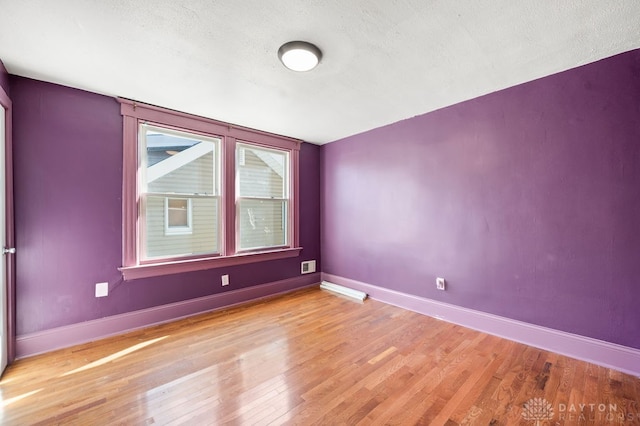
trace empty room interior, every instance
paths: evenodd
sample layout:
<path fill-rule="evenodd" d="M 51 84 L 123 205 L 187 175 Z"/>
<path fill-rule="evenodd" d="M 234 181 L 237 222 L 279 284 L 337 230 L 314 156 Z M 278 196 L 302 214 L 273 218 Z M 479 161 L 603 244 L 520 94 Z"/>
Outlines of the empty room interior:
<path fill-rule="evenodd" d="M 8 1 L 0 0 L 0 136 L 2 245 L 0 424 L 16 424 L 279 424 L 572 425 L 640 424 L 640 2 L 418 1 L 317 2 L 313 1 Z"/>

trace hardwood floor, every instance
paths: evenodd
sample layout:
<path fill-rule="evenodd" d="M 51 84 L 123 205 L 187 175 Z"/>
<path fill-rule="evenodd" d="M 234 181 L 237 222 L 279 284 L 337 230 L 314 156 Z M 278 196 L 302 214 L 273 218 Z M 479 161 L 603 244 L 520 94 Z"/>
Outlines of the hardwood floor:
<path fill-rule="evenodd" d="M 43 424 L 101 425 L 106 424 L 164 425 L 247 424 L 350 424 L 507 425 L 560 424 L 640 424 L 640 379 L 625 374 L 471 330 L 368 299 L 363 305 L 313 288 L 232 309 L 202 315 L 18 361 L 8 368 L 2 379 L 0 423 L 8 425 Z"/>

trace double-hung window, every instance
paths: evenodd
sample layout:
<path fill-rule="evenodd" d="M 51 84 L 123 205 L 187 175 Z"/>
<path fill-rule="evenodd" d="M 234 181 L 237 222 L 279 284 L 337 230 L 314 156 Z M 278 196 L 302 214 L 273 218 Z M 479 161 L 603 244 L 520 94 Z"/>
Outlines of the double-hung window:
<path fill-rule="evenodd" d="M 237 157 L 236 168 L 236 182 L 238 222 L 238 240 L 240 250 L 250 250 L 286 246 L 287 239 L 288 195 L 289 188 L 288 175 L 289 154 L 285 151 L 261 148 L 242 143 L 236 146 Z"/>
<path fill-rule="evenodd" d="M 142 123 L 139 126 L 139 145 L 138 154 L 140 158 L 139 181 L 139 252 L 141 260 L 176 258 L 188 256 L 214 254 L 219 253 L 219 228 L 218 223 L 220 215 L 219 167 L 219 155 L 221 138 L 209 137 Z"/>
<path fill-rule="evenodd" d="M 125 100 L 120 100 L 124 124 L 123 189 L 123 272 L 125 279 L 131 279 L 291 257 L 299 255 L 297 206 L 299 141 Z"/>

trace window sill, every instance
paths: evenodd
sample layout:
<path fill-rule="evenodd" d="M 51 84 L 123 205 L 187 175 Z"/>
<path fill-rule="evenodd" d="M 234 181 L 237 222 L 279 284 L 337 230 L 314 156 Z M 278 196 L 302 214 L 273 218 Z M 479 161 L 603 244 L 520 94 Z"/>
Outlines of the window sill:
<path fill-rule="evenodd" d="M 301 247 L 273 251 L 246 253 L 238 254 L 233 256 L 193 259 L 131 266 L 118 268 L 123 273 L 124 280 L 128 280 L 195 271 L 246 264 L 295 257 L 299 255 L 302 249 Z"/>

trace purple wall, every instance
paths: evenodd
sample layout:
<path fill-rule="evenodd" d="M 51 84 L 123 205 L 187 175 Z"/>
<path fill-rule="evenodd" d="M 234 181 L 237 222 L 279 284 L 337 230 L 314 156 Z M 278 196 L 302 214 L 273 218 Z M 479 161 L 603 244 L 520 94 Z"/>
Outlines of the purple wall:
<path fill-rule="evenodd" d="M 403 292 L 640 349 L 640 153 L 640 50 L 617 56 L 325 145 L 321 150 L 323 272 Z M 447 278 L 448 290 L 441 293 L 434 288 L 436 275 Z"/>
<path fill-rule="evenodd" d="M 15 197 L 17 262 L 17 335 L 24 334 L 221 292 L 220 275 L 230 274 L 231 290 L 299 276 L 301 260 L 320 259 L 319 178 L 319 147 L 303 143 L 300 155 L 301 202 L 301 244 L 304 249 L 301 257 L 270 262 L 124 282 L 117 268 L 121 265 L 122 119 L 118 103 L 112 98 L 65 87 L 10 75 L 14 120 Z M 109 297 L 94 298 L 94 284 L 103 281 L 111 283 Z"/>

